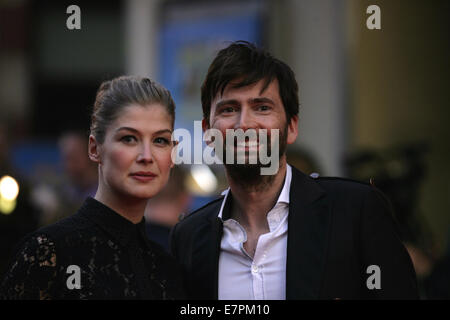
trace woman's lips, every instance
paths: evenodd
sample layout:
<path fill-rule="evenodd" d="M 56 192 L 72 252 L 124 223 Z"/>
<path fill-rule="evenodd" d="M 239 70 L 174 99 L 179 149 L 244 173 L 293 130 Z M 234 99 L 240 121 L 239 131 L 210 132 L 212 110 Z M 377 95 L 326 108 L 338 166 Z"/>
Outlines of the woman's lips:
<path fill-rule="evenodd" d="M 156 175 L 150 172 L 138 172 L 130 174 L 131 177 L 139 181 L 144 182 L 150 181 L 154 179 L 156 176 Z"/>

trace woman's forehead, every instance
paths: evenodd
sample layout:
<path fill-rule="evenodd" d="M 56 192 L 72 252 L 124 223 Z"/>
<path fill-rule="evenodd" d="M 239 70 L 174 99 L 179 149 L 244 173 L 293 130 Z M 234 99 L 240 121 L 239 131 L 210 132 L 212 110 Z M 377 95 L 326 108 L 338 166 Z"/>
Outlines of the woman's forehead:
<path fill-rule="evenodd" d="M 129 127 L 143 130 L 145 129 L 155 131 L 166 129 L 172 129 L 172 117 L 163 105 L 159 104 L 150 104 L 145 106 L 137 105 L 130 105 L 124 108 L 120 112 L 111 126 L 116 128 L 121 127 Z"/>

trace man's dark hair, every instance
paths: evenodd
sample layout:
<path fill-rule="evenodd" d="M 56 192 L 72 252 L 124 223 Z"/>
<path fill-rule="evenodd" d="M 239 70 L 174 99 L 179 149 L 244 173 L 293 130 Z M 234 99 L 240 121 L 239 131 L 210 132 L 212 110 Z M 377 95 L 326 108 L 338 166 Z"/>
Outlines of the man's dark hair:
<path fill-rule="evenodd" d="M 233 80 L 239 80 L 239 82 L 233 85 L 233 88 L 238 88 L 253 84 L 264 79 L 263 92 L 274 79 L 278 79 L 280 97 L 283 103 L 287 118 L 288 123 L 293 116 L 298 114 L 299 110 L 298 87 L 294 73 L 288 65 L 272 56 L 267 52 L 246 41 L 236 41 L 219 52 L 210 66 L 205 80 L 201 89 L 201 97 L 203 112 L 203 117 L 209 121 L 212 100 L 220 92 L 222 95 L 226 86 Z"/>

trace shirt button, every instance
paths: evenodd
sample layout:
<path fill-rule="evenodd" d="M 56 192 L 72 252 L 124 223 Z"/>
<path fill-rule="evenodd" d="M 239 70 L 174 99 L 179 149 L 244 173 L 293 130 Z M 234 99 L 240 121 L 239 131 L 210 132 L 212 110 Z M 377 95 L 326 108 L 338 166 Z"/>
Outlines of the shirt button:
<path fill-rule="evenodd" d="M 253 265 L 252 268 L 252 273 L 258 273 L 259 269 L 257 265 Z"/>

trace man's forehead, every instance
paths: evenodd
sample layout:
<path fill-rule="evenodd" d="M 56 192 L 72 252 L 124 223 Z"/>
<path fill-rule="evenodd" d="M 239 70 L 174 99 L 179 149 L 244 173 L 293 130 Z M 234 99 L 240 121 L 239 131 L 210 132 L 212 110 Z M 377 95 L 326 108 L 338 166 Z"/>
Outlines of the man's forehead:
<path fill-rule="evenodd" d="M 276 78 L 272 80 L 267 84 L 267 79 L 263 78 L 256 82 L 242 87 L 239 86 L 243 81 L 242 77 L 229 82 L 224 88 L 223 92 L 219 91 L 216 95 L 213 100 L 213 105 L 223 100 L 227 99 L 228 96 L 236 94 L 238 95 L 251 92 L 252 98 L 256 98 L 266 96 L 273 99 L 280 98 L 279 91 L 278 81 Z"/>

